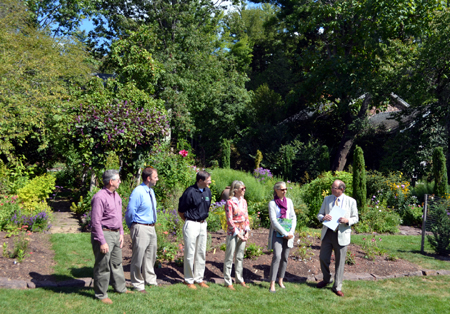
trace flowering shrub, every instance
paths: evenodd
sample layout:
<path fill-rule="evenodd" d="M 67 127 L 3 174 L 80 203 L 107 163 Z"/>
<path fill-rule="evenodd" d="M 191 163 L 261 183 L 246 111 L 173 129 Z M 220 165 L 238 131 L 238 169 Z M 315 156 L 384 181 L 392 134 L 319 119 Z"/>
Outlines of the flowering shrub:
<path fill-rule="evenodd" d="M 67 132 L 73 136 L 77 151 L 83 156 L 84 162 L 87 166 L 91 166 L 95 168 L 103 168 L 106 162 L 109 152 L 116 152 L 117 156 L 127 164 L 132 164 L 140 160 L 149 153 L 151 149 L 156 150 L 156 147 L 164 137 L 168 135 L 169 126 L 167 117 L 163 106 L 156 105 L 143 107 L 135 106 L 131 101 L 112 101 L 111 103 L 105 104 L 92 103 L 84 104 L 72 108 L 71 112 L 73 119 L 70 123 Z"/>
<path fill-rule="evenodd" d="M 253 176 L 259 181 L 261 181 L 266 180 L 270 178 L 271 180 L 273 177 L 273 176 L 269 169 L 265 169 L 261 167 L 253 170 Z"/>
<path fill-rule="evenodd" d="M 182 157 L 187 157 L 188 153 L 188 151 L 184 150 L 180 150 L 179 153 Z"/>
<path fill-rule="evenodd" d="M 379 247 L 378 248 L 378 243 L 382 241 L 382 237 L 377 239 L 375 234 L 374 233 L 371 239 L 367 238 L 363 238 L 363 241 L 362 248 L 365 254 L 365 256 L 364 257 L 371 260 L 375 260 L 376 256 L 383 256 L 386 252 L 387 251 L 383 249 Z"/>
<path fill-rule="evenodd" d="M 38 213 L 34 215 L 35 214 L 27 215 L 21 213 L 23 212 L 19 211 L 14 213 L 10 219 L 10 224 L 22 227 L 26 226 L 26 230 L 34 232 L 45 231 L 49 230 L 51 227 L 50 220 L 51 222 L 51 215 L 44 211 Z"/>
<path fill-rule="evenodd" d="M 355 231 L 361 233 L 367 233 L 371 232 L 384 233 L 388 232 L 390 233 L 394 233 L 398 232 L 398 227 L 401 223 L 401 219 L 399 215 L 395 211 L 384 206 L 380 204 L 381 205 L 368 205 L 367 210 L 359 214 L 359 222 L 353 226 Z"/>

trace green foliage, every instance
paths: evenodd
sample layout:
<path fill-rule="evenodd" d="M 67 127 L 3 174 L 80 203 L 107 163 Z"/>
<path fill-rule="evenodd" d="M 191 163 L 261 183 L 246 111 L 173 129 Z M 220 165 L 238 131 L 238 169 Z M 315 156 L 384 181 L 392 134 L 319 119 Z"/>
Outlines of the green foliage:
<path fill-rule="evenodd" d="M 234 180 L 239 180 L 245 183 L 246 188 L 246 192 L 245 197 L 248 202 L 263 202 L 272 199 L 273 183 L 274 185 L 275 181 L 269 180 L 269 182 L 260 182 L 250 174 L 248 173 L 231 169 L 226 169 L 218 168 L 211 171 L 212 178 L 215 182 L 215 186 L 212 186 L 212 191 L 218 200 L 220 198 L 220 194 L 226 186 L 230 186 Z"/>
<path fill-rule="evenodd" d="M 244 258 L 255 259 L 260 256 L 264 254 L 263 251 L 262 247 L 259 246 L 254 243 L 248 243 L 245 249 Z"/>
<path fill-rule="evenodd" d="M 259 150 L 258 149 L 255 157 L 255 169 L 256 169 L 260 168 L 260 164 L 263 158 L 263 155 L 261 151 Z"/>
<path fill-rule="evenodd" d="M 80 85 L 92 71 L 85 61 L 87 56 L 83 48 L 74 38 L 66 37 L 50 37 L 46 31 L 41 31 L 34 27 L 28 18 L 28 10 L 22 1 L 7 0 L 2 2 L 2 12 L 0 16 L 0 49 L 2 53 L 0 60 L 0 110 L 0 153 L 10 160 L 14 160 L 20 152 L 25 152 L 29 158 L 47 165 L 52 162 L 57 154 L 45 154 L 46 150 L 55 144 L 62 135 L 64 111 L 71 88 Z"/>
<path fill-rule="evenodd" d="M 353 163 L 353 196 L 357 203 L 358 208 L 362 213 L 366 207 L 366 201 L 367 197 L 365 164 L 364 157 L 362 149 L 357 145 L 354 152 Z"/>
<path fill-rule="evenodd" d="M 434 181 L 432 182 L 426 182 L 418 181 L 420 182 L 416 182 L 416 186 L 411 188 L 411 194 L 416 197 L 417 197 L 419 203 L 423 203 L 425 199 L 425 194 L 429 195 L 433 194 L 434 188 Z"/>
<path fill-rule="evenodd" d="M 345 194 L 349 196 L 353 196 L 353 189 L 352 182 L 353 184 L 352 174 L 347 172 L 341 171 L 333 172 L 329 171 L 321 174 L 320 176 L 309 183 L 302 186 L 301 189 L 301 195 L 304 201 L 308 206 L 308 214 L 309 222 L 310 226 L 318 226 L 319 222 L 317 216 L 321 207 L 323 200 L 325 196 L 331 195 L 331 186 L 334 181 L 338 179 L 344 182 L 346 186 Z"/>
<path fill-rule="evenodd" d="M 231 152 L 230 145 L 230 141 L 226 139 L 223 139 L 221 146 L 222 150 L 222 168 L 227 169 L 231 168 L 230 167 L 230 158 Z"/>
<path fill-rule="evenodd" d="M 436 253 L 441 255 L 445 255 L 449 252 L 450 248 L 450 221 L 448 207 L 448 203 L 437 203 L 430 206 L 428 219 L 432 221 L 431 232 L 432 230 L 433 235 L 428 235 L 427 238 L 428 242 Z"/>
<path fill-rule="evenodd" d="M 19 203 L 18 201 L 17 203 L 17 196 L 5 195 L 6 196 L 0 195 L 0 230 L 3 230 L 5 226 L 10 220 L 10 219 L 14 213 L 14 212 L 18 212 L 20 210 Z"/>
<path fill-rule="evenodd" d="M 18 197 L 21 202 L 23 206 L 24 210 L 28 211 L 31 213 L 40 211 L 48 208 L 46 200 L 55 188 L 55 176 L 48 174 L 43 174 L 45 175 L 38 176 L 28 181 L 26 185 L 22 188 L 18 190 Z"/>
<path fill-rule="evenodd" d="M 320 175 L 321 173 L 330 169 L 330 162 L 328 149 L 325 145 L 321 145 L 317 140 L 310 140 L 309 142 L 305 143 L 298 140 L 292 140 L 289 144 L 280 146 L 277 152 L 273 153 L 266 153 L 267 161 L 265 165 L 269 166 L 276 173 L 282 174 L 284 178 L 291 180 L 309 182 L 311 177 L 314 178 Z"/>
<path fill-rule="evenodd" d="M 345 263 L 345 264 L 350 265 L 354 265 L 356 264 L 355 255 L 353 252 L 352 254 L 350 250 L 347 250 L 346 258 Z"/>
<path fill-rule="evenodd" d="M 398 213 L 380 204 L 381 205 L 369 205 L 366 211 L 359 214 L 359 223 L 353 226 L 354 230 L 359 233 L 369 233 L 373 232 L 382 233 L 395 233 L 399 231 L 398 227 L 401 223 L 401 219 Z"/>
<path fill-rule="evenodd" d="M 291 177 L 293 162 L 294 157 L 295 159 L 295 149 L 290 145 L 285 145 L 287 146 L 282 146 L 279 151 L 282 151 L 282 157 L 281 166 L 282 171 L 281 173 L 284 179 L 286 180 Z"/>
<path fill-rule="evenodd" d="M 444 196 L 447 192 L 448 179 L 447 176 L 446 160 L 443 151 L 443 147 L 436 147 L 433 153 L 433 171 L 435 184 L 435 188 L 434 193 L 438 196 Z"/>
<path fill-rule="evenodd" d="M 147 165 L 157 169 L 159 180 L 154 188 L 158 201 L 162 202 L 165 207 L 178 208 L 178 200 L 187 187 L 195 183 L 196 179 L 196 174 L 199 169 L 193 165 L 193 155 L 192 150 L 188 150 L 188 155 L 185 157 L 178 152 L 174 153 L 170 152 L 169 147 L 167 148 L 155 153 L 148 158 Z"/>

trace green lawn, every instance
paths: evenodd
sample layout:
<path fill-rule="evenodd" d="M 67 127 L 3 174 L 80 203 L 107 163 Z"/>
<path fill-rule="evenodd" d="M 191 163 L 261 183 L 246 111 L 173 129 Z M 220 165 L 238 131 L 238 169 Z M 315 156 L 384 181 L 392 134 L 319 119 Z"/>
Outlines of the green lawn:
<path fill-rule="evenodd" d="M 425 238 L 425 250 L 426 254 L 420 254 L 421 242 L 421 236 L 411 236 L 389 235 L 377 235 L 377 239 L 381 237 L 383 241 L 378 242 L 378 246 L 384 248 L 390 253 L 397 255 L 398 257 L 409 261 L 420 266 L 424 269 L 432 269 L 436 270 L 443 269 L 450 269 L 450 260 L 441 260 L 434 258 L 430 253 L 434 253 Z M 372 236 L 362 235 L 352 235 L 351 242 L 360 246 L 363 242 L 363 238 L 369 238 Z"/>
<path fill-rule="evenodd" d="M 211 289 L 190 290 L 182 284 L 153 288 L 148 288 L 149 294 L 120 295 L 111 292 L 110 296 L 114 303 L 110 305 L 105 305 L 94 299 L 92 289 L 62 289 L 0 290 L 0 303 L 3 313 L 164 313 L 327 313 L 425 313 L 448 313 L 450 309 L 450 278 L 446 276 L 420 277 L 403 278 L 373 282 L 369 281 L 345 282 L 344 286 L 345 298 L 339 298 L 328 289 L 320 290 L 309 284 L 286 284 L 287 289 L 278 291 L 274 294 L 268 292 L 269 284 L 251 285 L 251 290 L 238 287 L 237 291 L 231 291 L 219 285 L 211 285 Z"/>
<path fill-rule="evenodd" d="M 344 282 L 345 298 L 340 298 L 334 295 L 329 288 L 319 290 L 312 284 L 307 283 L 295 284 L 286 284 L 287 290 L 280 289 L 274 294 L 268 292 L 269 284 L 265 282 L 261 284 L 251 285 L 251 290 L 237 287 L 237 291 L 230 291 L 222 286 L 212 284 L 210 289 L 189 290 L 181 284 L 148 288 L 148 294 L 121 295 L 111 291 L 110 297 L 115 304 L 105 305 L 94 299 L 93 289 L 72 288 L 16 290 L 0 289 L 0 305 L 2 313 L 187 313 L 340 313 L 344 312 L 353 313 L 450 313 L 450 276 L 432 276 L 430 277 L 407 277 L 374 282 L 370 281 Z M 54 234 L 52 239 L 56 262 L 55 273 L 62 279 L 77 277 L 88 277 L 92 275 L 93 256 L 90 243 L 90 234 Z M 381 236 L 384 248 L 425 268 L 436 269 L 450 269 L 450 262 L 437 260 L 429 256 L 420 254 L 420 236 Z M 361 243 L 363 235 L 352 235 L 353 243 Z"/>

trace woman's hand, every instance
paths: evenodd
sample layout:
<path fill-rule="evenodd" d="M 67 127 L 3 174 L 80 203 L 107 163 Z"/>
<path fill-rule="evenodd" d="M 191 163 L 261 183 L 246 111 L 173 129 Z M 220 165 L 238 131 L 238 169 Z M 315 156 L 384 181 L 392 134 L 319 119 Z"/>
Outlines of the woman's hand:
<path fill-rule="evenodd" d="M 291 233 L 288 234 L 288 235 L 284 237 L 285 239 L 289 240 L 293 238 L 295 236 Z"/>

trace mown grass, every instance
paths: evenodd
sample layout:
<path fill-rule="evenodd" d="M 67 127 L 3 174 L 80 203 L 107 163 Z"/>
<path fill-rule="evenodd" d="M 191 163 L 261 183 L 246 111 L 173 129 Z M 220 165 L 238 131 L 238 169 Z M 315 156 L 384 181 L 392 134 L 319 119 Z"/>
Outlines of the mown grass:
<path fill-rule="evenodd" d="M 0 307 L 2 313 L 200 313 L 277 313 L 281 312 L 302 313 L 361 313 L 365 314 L 376 313 L 448 313 L 450 309 L 450 276 L 430 276 L 428 277 L 407 277 L 378 281 L 345 281 L 343 289 L 345 297 L 340 299 L 328 288 L 318 289 L 312 283 L 286 283 L 287 289 L 278 289 L 276 294 L 268 293 L 269 284 L 267 282 L 251 285 L 251 289 L 245 289 L 238 286 L 235 292 L 229 290 L 220 285 L 211 284 L 211 288 L 193 291 L 181 284 L 148 288 L 148 294 L 123 295 L 115 293 L 110 289 L 110 298 L 115 302 L 111 305 L 105 305 L 95 299 L 93 290 L 89 288 L 62 288 L 19 290 L 0 289 Z M 62 279 L 92 276 L 93 256 L 90 241 L 90 234 L 55 234 L 51 237 L 55 254 L 55 274 Z M 384 249 L 428 269 L 450 269 L 450 262 L 435 259 L 430 256 L 420 254 L 420 236 L 405 236 L 381 235 Z M 352 235 L 352 242 L 360 244 L 364 235 Z M 318 229 L 310 229 L 316 233 Z"/>
<path fill-rule="evenodd" d="M 431 269 L 435 270 L 444 269 L 450 269 L 450 260 L 443 260 L 435 258 L 432 250 L 427 240 L 425 238 L 425 254 L 420 253 L 421 245 L 421 236 L 412 236 L 390 235 L 377 235 L 377 239 L 381 237 L 383 241 L 378 242 L 378 246 L 387 250 L 389 254 L 393 254 L 401 258 L 407 260 L 422 267 L 424 269 Z M 371 235 L 352 235 L 352 243 L 362 246 L 363 240 L 361 239 L 371 237 Z"/>
<path fill-rule="evenodd" d="M 200 289 L 193 291 L 181 284 L 148 288 L 148 294 L 121 295 L 111 292 L 110 296 L 114 303 L 110 305 L 105 305 L 94 299 L 93 289 L 44 289 L 22 290 L 0 290 L 0 303 L 3 313 L 278 313 L 282 312 L 293 313 L 391 313 L 448 313 L 450 309 L 450 278 L 446 276 L 434 277 L 410 277 L 374 282 L 368 281 L 344 282 L 345 298 L 340 298 L 334 295 L 329 288 L 317 289 L 314 285 L 306 283 L 298 284 L 286 284 L 287 289 L 280 289 L 274 294 L 268 292 L 269 283 L 251 285 L 251 289 L 239 289 L 233 292 L 220 285 L 212 284 L 210 289 Z"/>

